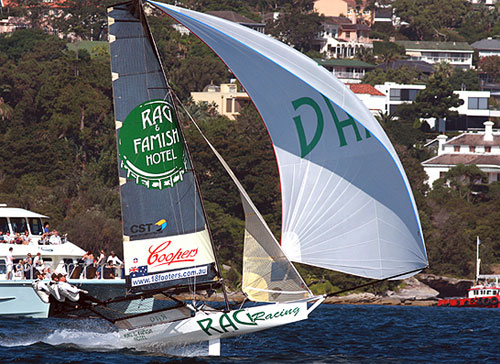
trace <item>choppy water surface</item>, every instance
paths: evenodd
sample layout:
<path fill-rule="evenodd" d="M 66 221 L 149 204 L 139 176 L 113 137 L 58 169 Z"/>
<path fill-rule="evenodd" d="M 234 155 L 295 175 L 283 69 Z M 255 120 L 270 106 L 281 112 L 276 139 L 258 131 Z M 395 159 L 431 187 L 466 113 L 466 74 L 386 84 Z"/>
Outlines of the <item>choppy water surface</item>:
<path fill-rule="evenodd" d="M 309 320 L 258 333 L 222 340 L 222 357 L 205 357 L 206 347 L 202 345 L 152 352 L 146 352 L 120 346 L 117 332 L 107 322 L 98 320 L 37 319 L 2 319 L 0 323 L 0 362 L 5 363 L 122 363 L 169 363 L 173 362 L 218 363 L 425 363 L 500 362 L 500 346 L 497 338 L 499 309 L 378 306 L 321 305 L 311 316 Z"/>

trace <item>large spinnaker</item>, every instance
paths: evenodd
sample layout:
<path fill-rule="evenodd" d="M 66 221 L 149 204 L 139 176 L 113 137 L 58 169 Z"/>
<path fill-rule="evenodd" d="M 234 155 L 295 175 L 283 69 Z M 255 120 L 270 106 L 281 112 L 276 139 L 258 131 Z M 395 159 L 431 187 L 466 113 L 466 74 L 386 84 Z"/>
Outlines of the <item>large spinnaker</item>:
<path fill-rule="evenodd" d="M 420 223 L 414 199 L 405 173 L 394 149 L 384 132 L 371 113 L 351 91 L 330 73 L 299 52 L 267 36 L 223 19 L 177 7 L 148 1 L 184 25 L 209 46 L 229 67 L 248 93 L 263 119 L 271 137 L 279 168 L 282 192 L 282 247 L 291 260 L 360 276 L 381 279 L 427 267 L 427 258 Z"/>
<path fill-rule="evenodd" d="M 119 174 L 123 223 L 124 259 L 128 292 L 136 292 L 207 283 L 217 280 L 217 271 L 214 254 L 191 164 L 160 62 L 139 1 L 117 5 L 108 9 L 109 33 L 114 102 L 117 134 Z"/>

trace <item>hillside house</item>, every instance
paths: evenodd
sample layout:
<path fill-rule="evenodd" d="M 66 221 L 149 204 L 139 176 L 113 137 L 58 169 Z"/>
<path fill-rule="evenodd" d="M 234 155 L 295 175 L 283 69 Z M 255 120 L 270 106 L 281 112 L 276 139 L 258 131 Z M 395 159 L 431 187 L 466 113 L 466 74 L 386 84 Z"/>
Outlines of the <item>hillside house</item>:
<path fill-rule="evenodd" d="M 444 42 L 422 41 L 396 41 L 396 43 L 405 47 L 406 53 L 410 60 L 420 61 L 424 61 L 431 64 L 437 64 L 443 62 L 449 63 L 455 67 L 466 70 L 472 68 L 472 63 L 474 51 L 470 45 L 464 42 Z"/>
<path fill-rule="evenodd" d="M 493 130 L 493 122 L 489 121 L 484 123 L 485 129 L 479 132 L 469 132 L 461 134 L 449 140 L 446 135 L 438 135 L 438 155 L 423 162 L 422 165 L 429 178 L 428 183 L 431 187 L 435 180 L 444 177 L 445 173 L 458 164 L 475 165 L 484 172 L 488 174 L 488 182 L 500 181 L 500 132 Z"/>
<path fill-rule="evenodd" d="M 218 86 L 212 84 L 205 87 L 202 92 L 191 92 L 191 96 L 195 103 L 203 103 L 209 105 L 215 105 L 217 111 L 220 115 L 224 115 L 233 120 L 235 119 L 244 103 L 251 101 L 247 93 L 243 91 L 238 91 L 236 83 L 228 83 L 226 84 L 222 84 Z"/>

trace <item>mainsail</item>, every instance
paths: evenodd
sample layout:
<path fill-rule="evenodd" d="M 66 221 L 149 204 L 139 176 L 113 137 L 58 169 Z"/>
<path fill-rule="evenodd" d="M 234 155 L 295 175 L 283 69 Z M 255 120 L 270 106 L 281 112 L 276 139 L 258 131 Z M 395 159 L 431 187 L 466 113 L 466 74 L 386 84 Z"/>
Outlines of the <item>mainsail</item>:
<path fill-rule="evenodd" d="M 248 93 L 263 119 L 271 137 L 277 160 L 280 175 L 282 195 L 282 248 L 291 260 L 364 277 L 382 279 L 422 269 L 428 264 L 418 213 L 410 186 L 400 161 L 391 143 L 374 117 L 354 94 L 336 78 L 309 58 L 272 38 L 220 18 L 152 1 L 147 1 L 185 26 L 209 46 L 229 67 Z"/>
<path fill-rule="evenodd" d="M 176 287 L 200 285 L 217 281 L 218 275 L 211 239 L 188 153 L 156 49 L 139 2 L 132 2 L 114 6 L 108 13 L 111 62 L 119 160 L 120 186 L 123 223 L 124 259 L 128 292 L 139 292 Z"/>

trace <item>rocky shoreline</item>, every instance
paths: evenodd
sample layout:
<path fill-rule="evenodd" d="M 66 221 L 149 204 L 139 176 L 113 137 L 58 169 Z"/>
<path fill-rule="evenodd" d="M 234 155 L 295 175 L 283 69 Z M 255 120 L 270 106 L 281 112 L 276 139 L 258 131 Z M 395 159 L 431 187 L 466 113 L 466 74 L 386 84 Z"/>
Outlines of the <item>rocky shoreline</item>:
<path fill-rule="evenodd" d="M 329 297 L 323 302 L 327 304 L 345 304 L 368 305 L 392 305 L 415 306 L 436 306 L 439 298 L 450 297 L 465 297 L 467 290 L 473 284 L 473 280 L 463 280 L 433 275 L 434 274 L 420 274 L 413 277 L 403 280 L 399 290 L 393 291 L 388 291 L 381 295 L 376 295 L 372 293 L 354 293 L 342 296 Z M 228 297 L 231 302 L 242 302 L 245 297 L 241 292 L 229 292 Z M 221 293 L 217 293 L 207 299 L 206 297 L 197 297 L 197 299 L 212 301 L 223 301 L 223 297 Z M 184 298 L 192 300 L 192 296 Z"/>

